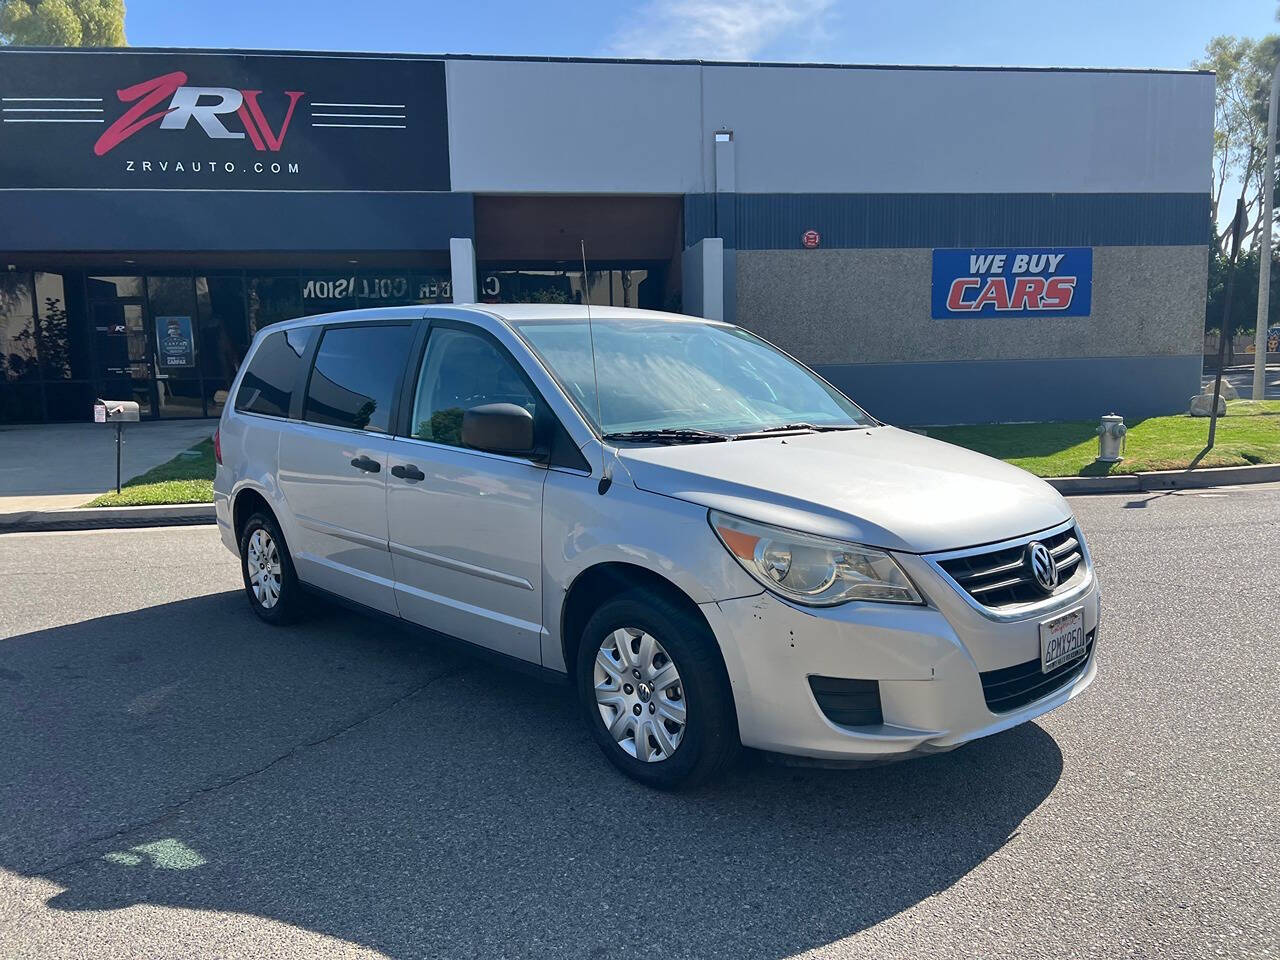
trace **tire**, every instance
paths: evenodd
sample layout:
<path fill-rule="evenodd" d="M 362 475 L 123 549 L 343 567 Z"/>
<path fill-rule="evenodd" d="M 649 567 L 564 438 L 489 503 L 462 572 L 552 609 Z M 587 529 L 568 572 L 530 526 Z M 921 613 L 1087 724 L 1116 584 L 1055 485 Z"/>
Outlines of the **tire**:
<path fill-rule="evenodd" d="M 242 573 L 246 595 L 253 610 L 262 620 L 273 625 L 283 625 L 295 621 L 301 613 L 302 589 L 296 575 L 286 543 L 275 518 L 268 513 L 256 512 L 247 521 L 241 533 L 240 550 Z M 265 567 L 260 557 L 265 559 L 266 576 L 255 579 L 255 575 Z"/>
<path fill-rule="evenodd" d="M 740 751 L 736 714 L 728 678 L 715 639 L 705 622 L 658 594 L 635 590 L 606 601 L 589 619 L 578 647 L 576 679 L 584 719 L 604 754 L 619 770 L 641 783 L 664 790 L 691 787 L 715 779 L 729 767 Z M 671 676 L 670 667 L 676 672 L 676 684 L 658 686 Z M 621 648 L 625 642 L 630 649 L 629 659 Z M 675 720 L 683 712 L 683 726 Z"/>

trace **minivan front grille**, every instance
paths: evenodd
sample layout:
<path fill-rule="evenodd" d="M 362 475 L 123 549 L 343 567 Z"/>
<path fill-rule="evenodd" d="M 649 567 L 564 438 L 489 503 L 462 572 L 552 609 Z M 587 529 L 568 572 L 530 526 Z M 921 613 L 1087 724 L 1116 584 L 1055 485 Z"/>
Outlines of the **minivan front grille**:
<path fill-rule="evenodd" d="M 939 561 L 939 565 L 967 594 L 984 606 L 996 609 L 1043 600 L 1047 596 L 1032 576 L 1027 559 L 1027 545 L 1036 538 L 1030 538 L 1022 543 L 988 552 L 978 552 Z M 1083 568 L 1083 549 L 1078 528 L 1072 526 L 1060 532 L 1037 539 L 1053 554 L 1060 580 L 1056 593 L 1070 588 L 1070 582 Z"/>
<path fill-rule="evenodd" d="M 1018 709 L 1046 696 L 1068 685 L 1083 673 L 1092 652 L 1097 629 L 1087 633 L 1084 651 L 1081 656 L 1046 673 L 1042 672 L 1040 658 L 1009 667 L 980 673 L 984 696 L 988 708 L 994 713 L 1002 713 Z"/>

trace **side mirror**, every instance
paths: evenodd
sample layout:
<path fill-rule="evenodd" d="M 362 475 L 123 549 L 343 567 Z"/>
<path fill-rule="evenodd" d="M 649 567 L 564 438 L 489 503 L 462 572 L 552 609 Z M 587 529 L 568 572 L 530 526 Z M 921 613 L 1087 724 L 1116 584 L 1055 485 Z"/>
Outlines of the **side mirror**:
<path fill-rule="evenodd" d="M 477 406 L 464 412 L 461 435 L 463 445 L 488 452 L 520 456 L 533 454 L 534 450 L 534 420 L 532 414 L 523 407 L 508 403 L 495 403 Z"/>

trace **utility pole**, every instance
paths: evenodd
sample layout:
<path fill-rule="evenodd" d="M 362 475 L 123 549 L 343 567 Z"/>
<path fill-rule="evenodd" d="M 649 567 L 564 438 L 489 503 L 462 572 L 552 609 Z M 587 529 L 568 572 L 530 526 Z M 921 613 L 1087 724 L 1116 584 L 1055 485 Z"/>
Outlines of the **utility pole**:
<path fill-rule="evenodd" d="M 1212 402 L 1208 440 L 1206 452 L 1213 448 L 1215 441 L 1218 405 L 1220 401 L 1224 359 L 1230 321 L 1235 278 L 1245 218 L 1245 210 L 1243 197 L 1237 200 L 1236 211 L 1231 230 L 1232 246 L 1225 291 L 1219 341 L 1218 366 Z"/>
<path fill-rule="evenodd" d="M 1268 334 L 1273 207 L 1273 197 L 1275 186 L 1275 165 L 1277 126 L 1277 101 L 1280 96 L 1280 61 L 1278 61 L 1272 79 L 1268 111 L 1267 134 L 1267 145 L 1263 186 L 1262 227 L 1259 235 L 1260 247 L 1258 297 L 1255 337 L 1255 350 L 1252 398 L 1257 401 L 1265 399 L 1266 365 Z"/>

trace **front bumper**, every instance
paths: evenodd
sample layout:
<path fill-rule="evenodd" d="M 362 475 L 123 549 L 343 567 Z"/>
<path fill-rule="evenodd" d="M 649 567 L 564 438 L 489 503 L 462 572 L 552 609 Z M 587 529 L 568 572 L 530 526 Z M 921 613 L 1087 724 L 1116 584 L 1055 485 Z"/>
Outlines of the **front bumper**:
<path fill-rule="evenodd" d="M 1096 677 L 1100 594 L 1089 564 L 1079 586 L 1060 600 L 1023 619 L 988 616 L 925 558 L 911 555 L 896 556 L 928 601 L 926 607 L 860 602 L 829 608 L 807 608 L 789 604 L 770 593 L 701 605 L 720 643 L 733 688 L 742 742 L 749 747 L 826 761 L 879 761 L 951 749 L 971 740 L 994 734 L 1046 713 L 1082 692 Z M 1084 668 L 1058 689 L 1017 709 L 998 713 L 988 709 L 980 674 L 1040 659 L 1039 624 L 1066 611 L 1080 609 L 1093 643 Z M 847 727 L 830 721 L 820 708 L 808 682 L 811 676 L 878 681 L 883 723 Z"/>

